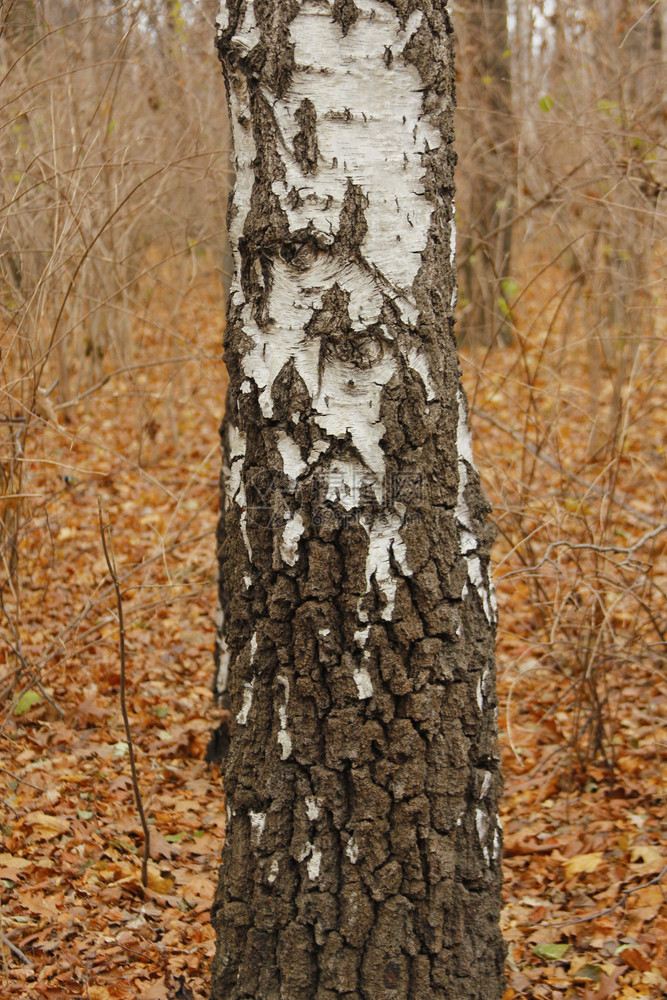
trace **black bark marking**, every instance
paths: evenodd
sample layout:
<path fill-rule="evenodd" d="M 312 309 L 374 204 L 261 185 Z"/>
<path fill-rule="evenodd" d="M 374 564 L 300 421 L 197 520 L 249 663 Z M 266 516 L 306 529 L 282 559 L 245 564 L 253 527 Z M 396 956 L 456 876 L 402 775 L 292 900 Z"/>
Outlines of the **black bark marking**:
<path fill-rule="evenodd" d="M 294 54 L 294 45 L 290 38 L 289 25 L 299 11 L 299 0 L 231 0 L 228 5 L 229 17 L 229 26 L 220 32 L 217 39 L 218 54 L 223 66 L 235 62 L 252 78 L 260 78 L 279 96 L 283 96 L 289 88 L 295 67 Z M 259 42 L 248 52 L 245 47 L 234 42 L 234 36 L 241 22 L 241 16 L 249 2 L 253 3 L 255 19 L 260 38 Z"/>
<path fill-rule="evenodd" d="M 336 242 L 341 249 L 348 250 L 360 247 L 363 243 L 368 229 L 365 217 L 365 211 L 368 206 L 368 199 L 359 186 L 348 180 L 347 186 L 339 218 L 339 229 Z"/>
<path fill-rule="evenodd" d="M 342 33 L 345 37 L 349 31 L 359 17 L 360 13 L 353 0 L 334 0 L 333 9 L 332 13 L 334 21 L 340 25 Z"/>
<path fill-rule="evenodd" d="M 319 154 L 317 135 L 317 120 L 315 108 L 311 100 L 307 98 L 301 102 L 295 113 L 295 120 L 301 129 L 295 134 L 293 142 L 295 158 L 304 175 L 316 173 Z"/>

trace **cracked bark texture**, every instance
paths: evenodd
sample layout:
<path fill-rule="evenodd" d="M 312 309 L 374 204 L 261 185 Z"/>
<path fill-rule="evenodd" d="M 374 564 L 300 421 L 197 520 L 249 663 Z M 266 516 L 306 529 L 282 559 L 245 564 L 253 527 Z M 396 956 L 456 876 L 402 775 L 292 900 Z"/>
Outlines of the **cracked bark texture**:
<path fill-rule="evenodd" d="M 235 145 L 237 179 L 228 219 L 235 266 L 224 344 L 231 385 L 222 435 L 224 500 L 220 520 L 220 611 L 216 689 L 231 711 L 230 746 L 224 762 L 227 827 L 213 918 L 219 940 L 212 970 L 212 1000 L 422 1000 L 500 999 L 504 989 L 504 946 L 499 932 L 501 836 L 496 807 L 501 786 L 497 740 L 494 651 L 496 609 L 488 570 L 493 531 L 475 469 L 453 333 L 455 269 L 452 35 L 448 13 L 441 0 L 229 0 L 221 6 L 218 35 Z"/>

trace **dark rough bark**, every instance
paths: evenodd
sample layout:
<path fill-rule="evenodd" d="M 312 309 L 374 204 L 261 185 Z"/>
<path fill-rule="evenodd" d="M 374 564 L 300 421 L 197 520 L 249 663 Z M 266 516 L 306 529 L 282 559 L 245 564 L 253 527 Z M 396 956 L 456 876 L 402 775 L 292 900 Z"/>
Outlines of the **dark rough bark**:
<path fill-rule="evenodd" d="M 288 94 L 295 66 L 289 26 L 302 6 L 294 0 L 256 0 L 256 40 L 251 50 L 233 41 L 244 9 L 232 1 L 219 44 L 228 86 L 247 89 L 249 119 L 232 103 L 236 129 L 252 129 L 256 151 L 249 208 L 237 240 L 236 296 L 232 291 L 224 346 L 231 387 L 222 439 L 228 478 L 243 484 L 223 507 L 220 526 L 220 594 L 229 667 L 231 742 L 223 767 L 228 823 L 213 917 L 219 940 L 212 975 L 212 1000 L 362 1000 L 499 1000 L 504 988 L 504 946 L 498 928 L 501 870 L 497 801 L 501 786 L 495 716 L 494 626 L 488 578 L 489 549 L 494 535 L 476 472 L 459 447 L 465 416 L 453 330 L 454 271 L 449 257 L 454 188 L 451 110 L 453 95 L 452 38 L 447 12 L 440 2 L 398 3 L 392 8 L 404 26 L 415 9 L 425 16 L 400 57 L 419 70 L 424 104 L 443 141 L 423 156 L 425 198 L 434 207 L 412 290 L 417 319 L 405 320 L 396 296 L 364 258 L 370 195 L 349 177 L 335 232 L 328 238 L 313 227 L 293 229 L 272 183 L 285 175 L 284 156 L 292 156 L 305 178 L 318 172 L 321 156 L 316 109 L 304 98 L 294 116 L 300 128 L 288 150 L 280 138 L 269 97 Z M 354 505 L 344 502 L 345 482 L 335 489 L 335 463 L 365 466 L 354 435 L 324 430 L 314 411 L 315 384 L 307 384 L 295 358 L 286 360 L 266 395 L 248 376 L 249 315 L 273 351 L 277 332 L 272 297 L 282 274 L 303 282 L 304 344 L 320 343 L 314 381 L 321 385 L 330 367 L 350 369 L 349 392 L 384 363 L 394 366 L 381 391 L 383 479 L 365 478 Z M 319 299 L 308 281 L 315 268 L 333 267 L 378 279 L 383 299 L 377 320 L 361 330 L 351 311 L 349 291 L 335 280 Z M 335 0 L 331 12 L 342 33 L 352 36 L 361 18 L 353 0 Z M 383 569 L 369 557 L 369 546 L 384 532 L 394 531 Z M 288 434 L 306 471 L 290 478 L 281 448 Z M 413 347 L 423 352 L 428 378 L 405 361 Z M 285 526 L 298 513 L 302 523 L 291 548 L 285 544 Z M 232 427 L 245 436 L 245 452 L 233 453 Z"/>

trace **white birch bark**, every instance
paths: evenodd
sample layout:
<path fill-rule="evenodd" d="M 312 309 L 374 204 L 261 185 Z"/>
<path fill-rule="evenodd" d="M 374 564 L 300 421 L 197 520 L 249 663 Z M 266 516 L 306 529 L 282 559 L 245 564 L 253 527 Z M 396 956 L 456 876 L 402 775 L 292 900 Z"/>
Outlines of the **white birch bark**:
<path fill-rule="evenodd" d="M 424 111 L 419 71 L 401 56 L 422 25 L 423 11 L 413 11 L 404 26 L 391 6 L 374 0 L 360 0 L 354 30 L 342 37 L 329 2 L 304 3 L 289 28 L 296 66 L 288 92 L 278 101 L 265 89 L 262 94 L 275 119 L 280 161 L 272 187 L 293 234 L 306 232 L 317 248 L 304 250 L 304 266 L 298 270 L 280 260 L 273 262 L 261 329 L 243 292 L 240 243 L 251 204 L 257 154 L 247 80 L 241 71 L 230 77 L 230 113 L 236 160 L 236 179 L 229 232 L 234 268 L 230 294 L 231 306 L 240 310 L 250 346 L 242 359 L 242 393 L 258 392 L 263 417 L 272 418 L 274 381 L 290 361 L 310 391 L 314 418 L 330 442 L 350 438 L 357 459 L 325 463 L 331 445 L 303 456 L 287 429 L 278 433 L 284 471 L 294 483 L 317 472 L 328 479 L 329 491 L 348 511 L 359 510 L 364 489 L 370 488 L 382 505 L 387 473 L 381 442 L 385 432 L 379 413 L 382 389 L 406 364 L 421 377 L 430 404 L 438 400 L 426 353 L 413 342 L 419 315 L 415 282 L 426 249 L 433 206 L 425 197 L 425 157 L 442 143 L 436 120 L 451 106 L 451 97 L 432 99 L 429 113 Z M 306 326 L 334 286 L 347 293 L 351 330 L 364 338 L 371 327 L 379 328 L 380 338 L 362 343 L 362 357 L 349 360 L 323 355 L 322 337 L 307 337 Z M 386 597 L 383 618 L 391 620 L 395 587 L 392 559 L 409 576 L 400 534 L 401 514 L 397 511 L 365 523 L 369 536 L 367 580 L 374 579 Z M 468 562 L 470 582 L 480 595 L 489 622 L 495 619 L 495 600 L 491 581 L 480 565 L 465 500 L 466 467 L 474 465 L 466 410 L 459 390 L 458 459 L 461 476 L 456 516 L 462 529 L 461 550 Z M 359 247 L 359 260 L 331 257 L 327 252 L 345 223 L 345 203 L 352 185 L 365 201 L 365 236 Z M 250 563 L 252 550 L 245 526 L 246 496 L 239 477 L 245 454 L 245 435 L 234 431 L 226 498 L 238 505 Z M 306 174 L 294 151 L 303 128 L 304 104 L 317 128 L 317 162 L 313 174 Z M 249 52 L 260 41 L 253 0 L 246 0 L 232 44 Z M 303 524 L 298 512 L 287 514 L 281 556 L 288 565 L 295 565 Z M 398 342 L 382 322 L 382 308 L 388 297 L 399 311 L 406 333 Z M 450 263 L 454 270 L 456 231 L 452 205 L 450 221 Z M 226 655 L 217 681 L 219 694 L 226 689 Z M 222 0 L 218 23 L 221 30 L 228 26 L 227 6 Z M 254 262 L 259 282 L 265 283 L 259 260 Z"/>
<path fill-rule="evenodd" d="M 308 1000 L 358 997 L 451 1000 L 501 996 L 503 946 L 497 928 L 501 836 L 496 814 L 500 780 L 495 736 L 493 642 L 496 610 L 489 573 L 487 508 L 480 494 L 452 330 L 456 290 L 451 128 L 453 97 L 452 46 L 445 5 L 420 1 L 404 8 L 376 0 L 228 0 L 219 11 L 219 42 L 228 89 L 237 174 L 228 224 L 234 264 L 225 347 L 231 385 L 224 433 L 225 505 L 221 518 L 221 595 L 225 629 L 219 647 L 218 693 L 230 692 L 231 744 L 224 772 L 229 822 L 214 916 L 219 935 L 212 997 Z"/>

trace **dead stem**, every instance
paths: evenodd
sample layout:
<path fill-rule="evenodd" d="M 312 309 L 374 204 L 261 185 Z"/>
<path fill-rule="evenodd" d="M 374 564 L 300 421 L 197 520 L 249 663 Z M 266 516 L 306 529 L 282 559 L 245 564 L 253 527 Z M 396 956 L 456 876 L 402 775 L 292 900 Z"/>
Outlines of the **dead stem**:
<path fill-rule="evenodd" d="M 122 603 L 122 598 L 115 563 L 110 523 L 104 526 L 101 502 L 98 498 L 98 509 L 100 530 L 105 558 L 115 591 L 118 612 L 120 655 L 120 702 L 127 742 L 133 789 L 136 803 L 144 835 L 144 848 L 142 862 L 142 883 L 145 888 L 148 883 L 148 862 L 150 855 L 150 832 L 144 810 L 138 782 L 137 772 L 126 700 L 126 669 L 125 638 Z M 105 532 L 109 532 L 109 548 L 106 541 Z"/>

